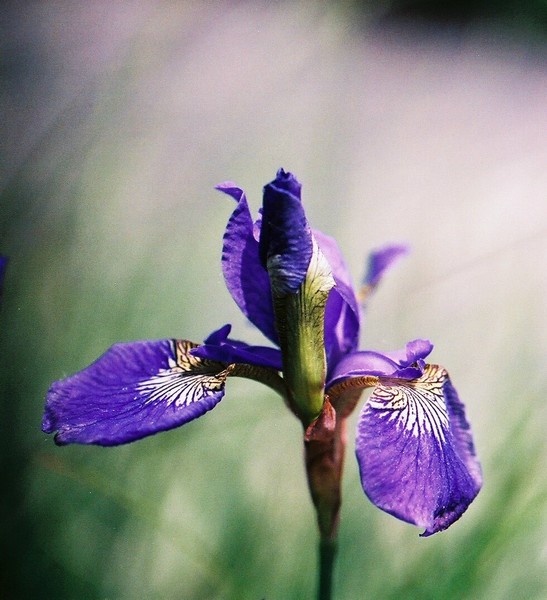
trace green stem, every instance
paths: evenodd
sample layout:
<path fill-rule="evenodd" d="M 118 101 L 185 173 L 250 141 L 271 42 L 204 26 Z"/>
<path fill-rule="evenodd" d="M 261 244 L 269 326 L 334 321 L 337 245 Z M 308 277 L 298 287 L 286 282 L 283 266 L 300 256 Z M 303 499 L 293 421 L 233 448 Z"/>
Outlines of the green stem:
<path fill-rule="evenodd" d="M 319 574 L 317 600 L 332 600 L 332 592 L 333 574 L 337 550 L 337 544 L 336 540 L 328 539 L 321 539 L 319 543 Z"/>

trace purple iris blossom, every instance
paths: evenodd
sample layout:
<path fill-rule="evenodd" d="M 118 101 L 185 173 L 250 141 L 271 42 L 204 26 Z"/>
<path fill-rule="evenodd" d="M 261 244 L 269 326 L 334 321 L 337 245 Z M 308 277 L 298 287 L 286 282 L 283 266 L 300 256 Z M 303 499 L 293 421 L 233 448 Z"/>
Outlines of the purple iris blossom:
<path fill-rule="evenodd" d="M 263 207 L 258 221 L 252 219 L 244 192 L 230 181 L 216 187 L 237 202 L 224 234 L 222 265 L 227 288 L 240 309 L 274 346 L 253 346 L 231 338 L 229 324 L 213 332 L 201 344 L 172 339 L 115 344 L 95 362 L 78 373 L 53 384 L 47 395 L 42 429 L 45 433 L 55 433 L 56 444 L 78 443 L 111 446 L 126 443 L 185 424 L 212 409 L 223 398 L 227 377 L 238 376 L 258 380 L 277 391 L 304 426 L 308 480 L 323 535 L 333 538 L 337 526 L 346 420 L 366 387 L 373 390 L 361 411 L 357 425 L 356 452 L 364 492 L 375 505 L 400 519 L 424 528 L 426 536 L 447 528 L 466 510 L 481 488 L 481 471 L 464 409 L 445 369 L 425 362 L 433 347 L 428 340 L 414 340 L 399 351 L 384 353 L 357 349 L 362 308 L 383 275 L 408 250 L 403 246 L 389 246 L 371 253 L 359 301 L 336 241 L 309 227 L 300 198 L 300 185 L 293 175 L 280 170 L 274 180 L 265 186 Z"/>

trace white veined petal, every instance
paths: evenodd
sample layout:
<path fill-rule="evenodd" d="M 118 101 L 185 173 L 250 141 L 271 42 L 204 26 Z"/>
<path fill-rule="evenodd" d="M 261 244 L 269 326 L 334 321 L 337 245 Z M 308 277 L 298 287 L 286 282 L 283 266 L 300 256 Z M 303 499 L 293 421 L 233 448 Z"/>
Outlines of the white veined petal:
<path fill-rule="evenodd" d="M 404 428 L 416 438 L 423 432 L 431 433 L 440 443 L 444 443 L 449 429 L 449 419 L 443 393 L 443 384 L 447 377 L 446 371 L 442 368 L 435 365 L 427 365 L 423 376 L 418 380 L 382 379 L 375 389 L 368 402 L 370 407 L 377 411 L 377 417 L 394 423 L 397 428 Z"/>
<path fill-rule="evenodd" d="M 222 364 L 201 359 L 190 354 L 189 350 L 197 346 L 193 343 L 183 340 L 173 342 L 173 353 L 176 357 L 176 361 L 170 360 L 170 368 L 159 371 L 158 374 L 140 382 L 136 387 L 136 391 L 143 397 L 145 404 L 164 402 L 168 406 L 174 404 L 178 407 L 188 406 L 222 390 L 229 372 Z"/>

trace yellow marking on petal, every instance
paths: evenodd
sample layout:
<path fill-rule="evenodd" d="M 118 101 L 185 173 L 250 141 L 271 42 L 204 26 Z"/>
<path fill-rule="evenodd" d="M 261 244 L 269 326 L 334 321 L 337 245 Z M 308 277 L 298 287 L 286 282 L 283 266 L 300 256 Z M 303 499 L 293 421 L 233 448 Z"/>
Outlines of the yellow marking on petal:
<path fill-rule="evenodd" d="M 394 378 L 382 378 L 368 401 L 369 406 L 378 411 L 380 417 L 384 417 L 411 432 L 414 437 L 425 431 L 431 433 L 440 441 L 444 442 L 449 428 L 449 420 L 443 390 L 444 383 L 449 378 L 445 369 L 437 365 L 426 365 L 422 377 L 412 380 L 405 380 Z"/>
<path fill-rule="evenodd" d="M 364 283 L 359 289 L 357 293 L 357 298 L 359 303 L 361 307 L 365 307 L 368 300 L 372 294 L 374 290 L 374 286 Z"/>
<path fill-rule="evenodd" d="M 334 402 L 347 391 L 359 389 L 363 389 L 377 386 L 379 382 L 379 378 L 376 376 L 366 375 L 368 376 L 350 377 L 331 387 L 327 391 L 328 395 Z"/>
<path fill-rule="evenodd" d="M 168 405 L 187 406 L 202 399 L 209 394 L 217 392 L 222 390 L 232 367 L 219 362 L 199 358 L 190 354 L 190 350 L 199 345 L 187 340 L 172 340 L 173 349 L 176 359 L 168 361 L 170 368 L 161 370 L 155 375 L 139 383 L 137 390 L 141 396 L 146 396 L 145 403 L 164 402 Z"/>

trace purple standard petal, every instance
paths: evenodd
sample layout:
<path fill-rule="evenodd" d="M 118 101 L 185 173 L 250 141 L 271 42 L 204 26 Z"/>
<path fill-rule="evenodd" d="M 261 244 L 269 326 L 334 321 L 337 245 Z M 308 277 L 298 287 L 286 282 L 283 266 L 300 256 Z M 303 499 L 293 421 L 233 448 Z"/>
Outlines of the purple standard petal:
<path fill-rule="evenodd" d="M 274 343 L 279 344 L 274 322 L 270 283 L 267 271 L 261 263 L 259 257 L 259 244 L 253 233 L 254 227 L 244 192 L 234 184 L 230 182 L 225 182 L 215 187 L 234 198 L 238 204 L 236 208 L 229 219 L 223 240 L 222 263 L 223 273 L 227 287 L 236 303 L 248 319 L 269 339 Z"/>
<path fill-rule="evenodd" d="M 463 408 L 444 368 L 428 364 L 421 379 L 409 381 L 390 379 L 381 380 L 363 409 L 359 419 L 356 444 L 356 453 L 359 464 L 363 489 L 371 501 L 381 509 L 403 520 L 425 528 L 423 535 L 427 536 L 447 528 L 462 515 L 479 491 L 482 481 L 480 465 L 476 457 L 470 429 Z"/>
<path fill-rule="evenodd" d="M 53 383 L 47 395 L 42 428 L 45 433 L 57 432 L 55 440 L 58 444 L 78 443 L 110 446 L 130 442 L 161 431 L 168 430 L 195 419 L 214 407 L 223 398 L 225 381 L 230 371 L 224 364 L 203 360 L 192 355 L 190 351 L 197 344 L 179 340 L 160 340 L 116 344 L 91 365 L 66 379 Z"/>
<path fill-rule="evenodd" d="M 377 286 L 385 271 L 392 267 L 400 258 L 408 254 L 409 250 L 408 246 L 404 245 L 389 245 L 382 248 L 372 251 L 368 258 L 368 262 L 363 284 L 369 288 L 373 288 Z"/>
<path fill-rule="evenodd" d="M 306 277 L 313 251 L 313 243 L 311 230 L 307 222 L 300 198 L 300 184 L 292 174 L 280 169 L 275 179 L 264 187 L 262 222 L 259 244 L 259 253 L 261 262 L 268 270 L 271 285 L 275 293 L 280 296 L 296 293 Z"/>
<path fill-rule="evenodd" d="M 338 246 L 335 240 L 319 231 L 313 229 L 313 234 L 319 246 L 331 268 L 333 277 L 335 281 L 335 286 L 328 297 L 325 313 L 325 345 L 329 370 L 338 361 L 341 356 L 356 349 L 358 344 L 359 334 L 359 321 L 360 317 L 358 303 L 348 270 Z"/>

